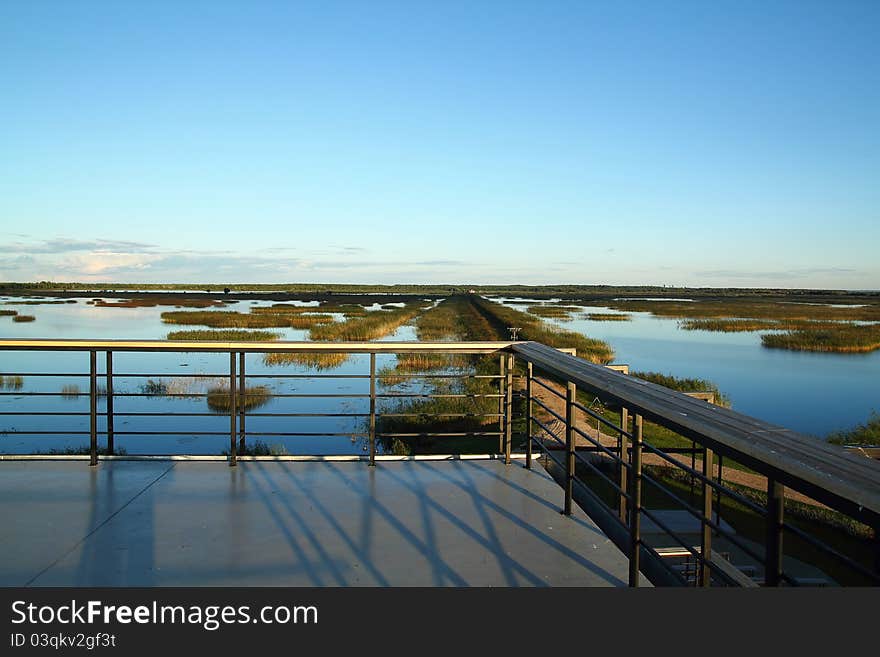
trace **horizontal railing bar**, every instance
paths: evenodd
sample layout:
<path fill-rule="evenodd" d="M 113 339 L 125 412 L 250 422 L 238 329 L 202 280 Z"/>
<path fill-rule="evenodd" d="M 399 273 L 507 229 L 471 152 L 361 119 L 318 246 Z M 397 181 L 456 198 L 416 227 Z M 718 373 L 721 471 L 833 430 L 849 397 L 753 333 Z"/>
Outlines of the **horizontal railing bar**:
<path fill-rule="evenodd" d="M 179 436 L 229 436 L 229 431 L 213 432 L 191 431 L 126 431 L 114 430 L 114 436 L 127 435 L 146 435 Z M 106 434 L 106 432 L 98 432 L 101 434 Z"/>
<path fill-rule="evenodd" d="M 257 413 L 247 412 L 247 418 L 270 417 L 353 417 L 369 417 L 370 413 Z M 252 432 L 248 431 L 249 435 Z"/>
<path fill-rule="evenodd" d="M 433 342 L 380 341 L 376 342 L 313 342 L 291 341 L 258 342 L 246 341 L 196 341 L 61 339 L 0 339 L 0 350 L 86 351 L 141 352 L 194 352 L 227 353 L 231 351 L 243 353 L 410 353 L 489 354 L 508 349 L 513 343 L 509 341 Z"/>
<path fill-rule="evenodd" d="M 498 375 L 482 375 L 460 374 L 442 374 L 420 373 L 394 373 L 396 374 L 377 375 L 376 378 L 379 381 L 386 380 L 391 380 L 403 378 L 431 378 L 454 379 L 500 379 L 505 377 Z M 370 378 L 367 374 L 365 378 Z"/>
<path fill-rule="evenodd" d="M 116 417 L 211 417 L 222 418 L 228 420 L 228 415 L 226 411 L 220 411 L 208 413 L 206 412 L 122 412 L 114 411 L 113 416 Z M 105 417 L 109 414 L 105 412 L 97 414 L 102 417 Z"/>
<path fill-rule="evenodd" d="M 35 431 L 13 430 L 7 430 L 0 432 L 0 435 L 90 435 L 90 431 Z"/>
<path fill-rule="evenodd" d="M 577 427 L 573 427 L 573 431 L 581 436 L 594 445 L 600 451 L 605 454 L 615 463 L 623 466 L 630 470 L 631 464 L 607 447 L 601 444 L 598 440 L 593 438 L 579 428 Z"/>
<path fill-rule="evenodd" d="M 542 408 L 549 413 L 558 420 L 564 424 L 567 420 L 565 418 L 557 413 L 542 402 L 538 398 L 533 398 L 533 402 L 537 404 Z"/>
<path fill-rule="evenodd" d="M 710 518 L 704 518 L 701 513 L 651 476 L 642 472 L 642 478 L 661 492 L 680 504 L 684 509 L 698 520 L 703 521 L 716 532 L 735 545 L 752 558 L 757 559 L 760 563 L 764 563 L 764 556 L 759 554 L 743 543 L 741 543 L 736 532 L 730 532 L 723 528 L 720 522 L 716 522 Z M 720 521 L 721 517 L 720 511 L 716 511 L 716 515 Z"/>
<path fill-rule="evenodd" d="M 557 434 L 548 427 L 540 420 L 536 418 L 532 417 L 531 419 L 552 438 L 561 445 L 565 446 L 565 441 L 560 438 Z"/>
<path fill-rule="evenodd" d="M 19 397 L 26 396 L 24 397 L 35 396 L 33 397 L 42 396 L 49 396 L 60 397 L 64 396 L 71 397 L 75 396 L 87 398 L 89 397 L 89 392 L 80 392 L 75 395 L 70 393 L 54 392 L 29 392 L 22 390 L 17 391 L 5 392 L 0 392 L 0 396 L 15 396 Z"/>
<path fill-rule="evenodd" d="M 362 437 L 366 437 L 370 434 L 361 432 L 253 432 L 249 430 L 247 433 L 248 436 L 270 436 L 293 437 L 301 436 L 304 437 L 349 437 L 353 436 Z M 223 435 L 228 436 L 230 432 L 226 431 Z"/>
<path fill-rule="evenodd" d="M 504 414 L 497 413 L 493 414 L 461 413 L 434 412 L 428 413 L 385 413 L 377 412 L 376 417 L 461 417 L 484 418 L 496 418 L 504 417 Z M 369 414 L 364 415 L 369 417 Z"/>
<path fill-rule="evenodd" d="M 642 476 L 644 480 L 651 484 L 658 490 L 666 495 L 679 504 L 689 513 L 701 522 L 705 520 L 706 524 L 719 534 L 745 551 L 750 556 L 761 561 L 763 560 L 763 555 L 759 555 L 746 546 L 739 542 L 735 534 L 728 531 L 721 526 L 720 522 L 716 522 L 710 518 L 704 518 L 701 512 L 686 502 L 680 497 L 650 475 L 643 472 Z M 720 513 L 716 511 L 716 515 L 720 518 Z"/>
<path fill-rule="evenodd" d="M 647 442 L 642 442 L 643 449 L 651 453 L 656 454 L 668 462 L 674 467 L 684 471 L 716 491 L 734 499 L 756 513 L 763 516 L 766 512 L 764 508 L 732 489 L 719 482 L 712 477 L 708 477 L 701 472 L 673 458 L 663 450 L 656 447 Z"/>
<path fill-rule="evenodd" d="M 561 399 L 565 400 L 566 398 L 565 394 L 561 393 L 542 381 L 539 377 L 533 377 L 532 382 L 544 388 L 553 394 Z"/>
<path fill-rule="evenodd" d="M 274 398 L 364 398 L 368 399 L 370 396 L 369 394 L 359 393 L 346 394 L 340 393 L 273 393 L 270 395 Z"/>
<path fill-rule="evenodd" d="M 584 458 L 575 452 L 574 455 L 575 459 L 592 470 L 596 474 L 609 484 L 614 492 L 618 495 L 623 495 L 629 502 L 630 496 L 618 484 L 606 475 L 594 464 L 587 459 Z M 586 482 L 583 482 L 583 486 L 587 486 Z"/>
<path fill-rule="evenodd" d="M 114 372 L 111 377 L 115 378 L 190 378 L 197 379 L 202 378 L 206 379 L 215 378 L 229 378 L 229 371 L 221 373 L 195 373 L 191 374 L 175 373 L 158 373 L 150 374 L 118 373 Z M 296 379 L 370 379 L 369 375 L 309 375 L 287 374 L 246 374 L 247 379 L 263 378 Z M 99 373 L 98 377 L 106 377 L 106 373 Z"/>
<path fill-rule="evenodd" d="M 605 418 L 588 407 L 585 406 L 580 403 L 575 401 L 572 405 L 581 410 L 587 414 L 611 429 L 615 434 L 620 434 L 632 440 L 633 435 L 629 432 Z"/>
<path fill-rule="evenodd" d="M 52 373 L 16 372 L 0 372 L 0 376 L 43 377 L 89 377 L 90 373 Z"/>
<path fill-rule="evenodd" d="M 680 544 L 681 547 L 691 553 L 699 563 L 705 563 L 706 561 L 698 551 L 673 530 L 672 530 L 646 507 L 640 507 L 639 511 L 653 521 L 658 527 Z M 639 543 L 652 550 L 659 558 L 659 554 L 652 546 L 648 545 L 643 541 L 639 539 Z"/>
<path fill-rule="evenodd" d="M 376 436 L 393 437 L 481 437 L 486 437 L 503 435 L 503 432 L 430 432 L 410 433 L 388 432 L 381 432 L 377 431 Z"/>
<path fill-rule="evenodd" d="M 374 395 L 377 398 L 453 398 L 466 399 L 485 398 L 494 399 L 501 398 L 505 395 L 497 394 L 443 394 L 421 393 L 383 393 Z"/>
<path fill-rule="evenodd" d="M 0 416 L 89 416 L 90 412 L 45 412 L 18 411 L 14 412 L 0 412 Z M 105 415 L 105 413 L 101 413 L 98 415 Z"/>

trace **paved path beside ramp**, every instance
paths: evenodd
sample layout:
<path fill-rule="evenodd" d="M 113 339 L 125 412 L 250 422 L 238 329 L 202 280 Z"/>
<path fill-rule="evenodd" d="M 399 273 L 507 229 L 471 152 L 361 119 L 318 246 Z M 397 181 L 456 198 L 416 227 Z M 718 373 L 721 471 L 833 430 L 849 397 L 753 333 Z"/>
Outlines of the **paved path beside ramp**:
<path fill-rule="evenodd" d="M 496 460 L 379 462 L 374 469 L 360 462 L 249 461 L 231 469 L 223 462 L 152 461 L 106 461 L 92 469 L 81 461 L 0 461 L 0 549 L 0 586 L 624 586 L 627 578 L 627 559 L 578 508 L 572 517 L 561 516 L 562 491 L 542 469 L 526 470 L 519 461 L 507 466 Z"/>

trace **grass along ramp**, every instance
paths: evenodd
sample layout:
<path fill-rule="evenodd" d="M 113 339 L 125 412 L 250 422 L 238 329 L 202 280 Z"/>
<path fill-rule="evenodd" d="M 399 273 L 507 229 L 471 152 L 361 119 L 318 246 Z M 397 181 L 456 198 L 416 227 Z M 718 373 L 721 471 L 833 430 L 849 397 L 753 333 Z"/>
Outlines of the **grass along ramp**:
<path fill-rule="evenodd" d="M 394 367 L 385 368 L 379 372 L 379 384 L 385 390 L 393 392 L 417 380 L 426 392 L 439 397 L 427 399 L 393 399 L 382 405 L 377 422 L 378 437 L 384 451 L 401 455 L 440 453 L 496 453 L 499 447 L 498 436 L 479 435 L 499 431 L 499 378 L 483 378 L 499 374 L 498 357 L 457 354 L 400 354 Z M 420 341 L 479 341 L 504 339 L 499 332 L 474 305 L 470 296 L 454 295 L 416 317 L 416 333 Z M 440 378 L 431 374 L 459 374 L 464 378 Z"/>
<path fill-rule="evenodd" d="M 520 329 L 518 339 L 540 342 L 556 348 L 575 348 L 578 357 L 597 364 L 608 364 L 614 359 L 614 352 L 609 344 L 597 339 L 593 339 L 576 332 L 562 329 L 549 324 L 532 315 L 474 295 L 472 302 L 496 330 L 508 334 L 508 327 L 516 327 Z"/>

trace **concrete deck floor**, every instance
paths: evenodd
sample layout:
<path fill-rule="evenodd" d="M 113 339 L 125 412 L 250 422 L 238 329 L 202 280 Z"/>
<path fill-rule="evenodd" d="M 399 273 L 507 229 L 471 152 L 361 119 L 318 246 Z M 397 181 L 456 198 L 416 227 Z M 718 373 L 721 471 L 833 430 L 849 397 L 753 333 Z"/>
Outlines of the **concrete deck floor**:
<path fill-rule="evenodd" d="M 579 509 L 571 518 L 560 515 L 562 491 L 542 469 L 525 470 L 520 462 L 468 461 L 380 462 L 375 469 L 359 462 L 242 462 L 234 469 L 221 462 L 150 461 L 111 461 L 90 469 L 83 461 L 0 461 L 0 586 L 624 586 L 627 578 L 627 559 Z"/>

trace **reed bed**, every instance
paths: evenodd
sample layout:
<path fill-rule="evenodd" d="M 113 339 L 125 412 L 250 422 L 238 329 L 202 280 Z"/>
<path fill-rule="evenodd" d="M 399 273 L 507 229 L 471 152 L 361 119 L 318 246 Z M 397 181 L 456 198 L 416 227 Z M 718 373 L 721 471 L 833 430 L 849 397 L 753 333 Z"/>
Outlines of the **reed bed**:
<path fill-rule="evenodd" d="M 631 376 L 681 392 L 712 392 L 715 396 L 715 405 L 730 407 L 730 402 L 727 396 L 722 393 L 714 382 L 705 379 L 693 378 L 676 377 L 670 374 L 666 374 L 658 372 L 643 372 L 635 371 L 630 373 Z"/>
<path fill-rule="evenodd" d="M 390 334 L 398 328 L 412 319 L 419 313 L 418 309 L 407 307 L 406 308 L 387 311 L 376 311 L 368 313 L 361 317 L 355 317 L 343 322 L 338 322 L 330 324 L 320 324 L 312 327 L 310 331 L 310 339 L 314 341 L 366 341 L 375 340 Z"/>
<path fill-rule="evenodd" d="M 590 338 L 574 331 L 569 331 L 552 326 L 531 315 L 480 297 L 474 297 L 473 304 L 500 330 L 510 327 L 520 327 L 519 339 L 536 341 L 558 348 L 575 348 L 578 357 L 599 364 L 607 364 L 613 360 L 614 352 L 610 345 L 600 340 Z"/>
<path fill-rule="evenodd" d="M 290 326 L 291 317 L 287 315 L 271 314 L 251 314 L 234 311 L 170 311 L 161 313 L 161 318 L 164 323 L 190 325 L 198 325 L 216 328 L 278 328 Z"/>
<path fill-rule="evenodd" d="M 47 300 L 29 300 L 7 301 L 6 300 L 5 305 L 55 305 L 67 303 L 67 301 L 59 299 L 55 300 L 56 299 L 51 300 L 45 299 Z"/>
<path fill-rule="evenodd" d="M 320 321 L 312 324 L 309 334 L 311 341 L 368 341 L 378 339 L 390 334 L 418 314 L 419 309 L 408 306 L 390 311 L 377 311 L 365 313 L 363 317 L 355 317 L 342 322 L 332 322 Z M 263 356 L 263 363 L 268 366 L 298 365 L 319 370 L 333 369 L 340 366 L 349 359 L 349 353 L 309 352 L 307 353 L 270 353 Z"/>
<path fill-rule="evenodd" d="M 748 332 L 768 330 L 836 329 L 851 325 L 847 323 L 817 320 L 775 320 L 753 319 L 689 319 L 680 321 L 678 327 L 684 330 L 701 330 L 719 332 Z"/>
<path fill-rule="evenodd" d="M 36 320 L 36 317 L 32 315 L 24 315 L 19 314 L 12 316 L 12 322 L 32 322 Z"/>
<path fill-rule="evenodd" d="M 197 376 L 176 378 L 166 380 L 161 378 L 157 380 L 149 379 L 139 386 L 139 391 L 145 394 L 158 396 L 169 395 L 185 395 L 196 398 L 205 393 L 208 386 L 219 387 L 227 384 L 225 378 Z"/>
<path fill-rule="evenodd" d="M 500 425 L 497 417 L 483 417 L 498 413 L 498 399 L 484 396 L 402 400 L 381 408 L 382 413 L 406 414 L 406 417 L 380 415 L 377 421 L 378 433 L 452 433 L 496 431 Z M 400 385 L 417 379 L 429 394 L 489 395 L 498 393 L 498 380 L 472 378 L 469 374 L 498 374 L 497 357 L 456 354 L 400 354 L 394 367 L 384 368 L 380 373 L 380 384 L 385 387 Z M 501 337 L 495 327 L 474 306 L 469 296 L 456 295 L 446 299 L 417 318 L 416 323 L 417 336 L 423 341 L 465 340 L 470 341 L 496 340 Z M 495 452 L 498 448 L 498 437 L 386 437 L 380 437 L 385 451 L 397 454 L 444 452 Z M 440 370 L 448 373 L 454 371 L 468 378 L 432 379 L 429 373 Z M 426 378 L 405 376 L 409 374 L 428 374 Z"/>
<path fill-rule="evenodd" d="M 762 343 L 765 347 L 804 351 L 848 353 L 865 353 L 880 349 L 880 324 L 858 325 L 849 324 L 833 329 L 805 329 L 789 331 L 784 333 L 762 335 Z"/>
<path fill-rule="evenodd" d="M 14 310 L 0 309 L 0 317 L 7 316 L 14 316 L 18 315 L 18 311 Z"/>
<path fill-rule="evenodd" d="M 297 365 L 320 371 L 331 369 L 338 367 L 345 363 L 349 358 L 349 354 L 345 353 L 321 352 L 308 352 L 306 353 L 268 353 L 263 356 L 263 364 L 269 366 L 280 366 Z"/>
<path fill-rule="evenodd" d="M 239 409 L 250 410 L 264 406 L 271 400 L 272 396 L 271 389 L 267 386 L 259 386 L 245 387 L 244 395 L 236 395 L 237 402 L 236 407 Z M 220 413 L 228 413 L 231 409 L 230 391 L 229 387 L 218 386 L 207 390 L 207 405 L 213 411 Z"/>
<path fill-rule="evenodd" d="M 24 384 L 24 377 L 17 375 L 0 375 L 0 389 L 19 390 L 23 388 Z"/>
<path fill-rule="evenodd" d="M 180 331 L 170 332 L 166 337 L 167 340 L 185 341 L 190 340 L 223 341 L 272 341 L 280 339 L 281 334 L 275 332 L 263 331 L 251 331 L 228 329 L 230 330 L 202 330 Z"/>
<path fill-rule="evenodd" d="M 64 399 L 75 399 L 79 397 L 82 393 L 80 387 L 75 384 L 69 384 L 63 386 L 61 390 L 61 394 Z"/>
<path fill-rule="evenodd" d="M 633 317 L 629 314 L 623 313 L 585 313 L 584 318 L 591 321 L 605 322 L 606 321 L 631 321 Z"/>
<path fill-rule="evenodd" d="M 298 306 L 291 304 L 274 304 L 270 306 L 259 306 L 251 308 L 250 311 L 253 314 L 270 314 L 293 315 L 303 313 L 309 313 L 322 312 L 325 310 L 316 306 Z"/>
<path fill-rule="evenodd" d="M 873 411 L 866 422 L 848 430 L 837 431 L 830 433 L 827 439 L 831 444 L 848 445 L 869 445 L 876 446 L 880 445 L 880 413 Z"/>
<path fill-rule="evenodd" d="M 172 311 L 161 313 L 162 321 L 166 323 L 189 325 L 199 325 L 217 328 L 285 328 L 310 329 L 315 326 L 334 322 L 333 317 L 327 314 L 311 313 L 294 313 L 277 311 L 267 312 L 258 312 L 259 308 L 253 308 L 251 313 L 243 313 L 235 311 Z M 314 307 L 308 310 L 315 311 Z"/>
<path fill-rule="evenodd" d="M 527 307 L 527 313 L 548 319 L 556 319 L 562 321 L 571 321 L 574 319 L 573 314 L 579 311 L 580 307 L 557 305 L 533 305 Z"/>
<path fill-rule="evenodd" d="M 288 326 L 295 329 L 310 329 L 316 325 L 329 324 L 334 323 L 334 319 L 332 316 L 323 314 L 303 314 L 287 318 L 288 320 Z"/>
<path fill-rule="evenodd" d="M 875 321 L 880 321 L 880 303 L 853 305 L 841 307 L 822 304 L 802 303 L 783 301 L 704 300 L 688 302 L 670 301 L 628 300 L 630 301 L 610 301 L 602 303 L 617 310 L 639 312 L 650 312 L 656 316 L 687 319 L 703 318 L 708 319 L 739 318 L 785 320 Z"/>

